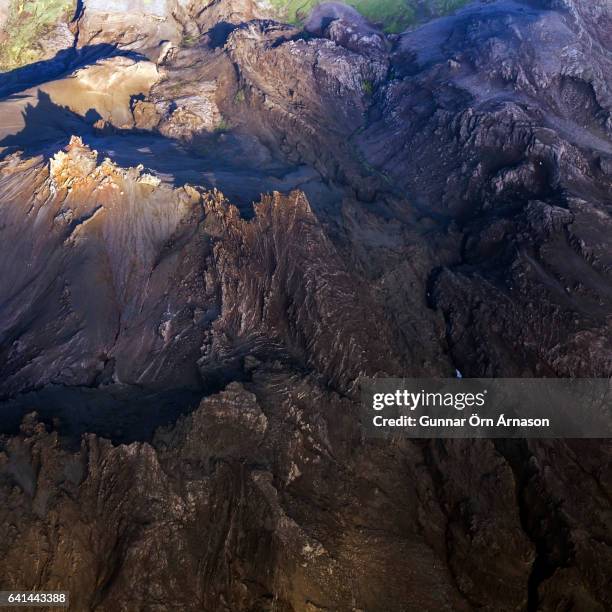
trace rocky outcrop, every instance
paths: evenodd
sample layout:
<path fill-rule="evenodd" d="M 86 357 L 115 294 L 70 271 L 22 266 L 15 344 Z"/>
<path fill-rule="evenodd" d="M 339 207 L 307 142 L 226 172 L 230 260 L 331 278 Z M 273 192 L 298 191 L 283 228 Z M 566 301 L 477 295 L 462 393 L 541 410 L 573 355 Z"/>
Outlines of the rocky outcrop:
<path fill-rule="evenodd" d="M 195 136 L 211 132 L 224 127 L 223 118 L 216 103 L 217 87 L 215 80 L 195 83 L 187 82 L 180 86 L 162 83 L 159 87 L 154 89 L 151 98 L 147 100 L 137 100 L 132 109 L 136 127 L 147 130 L 155 130 L 167 137 L 189 141 Z"/>
<path fill-rule="evenodd" d="M 164 371 L 165 351 L 190 352 L 187 343 L 180 348 L 168 346 L 158 328 L 169 318 L 193 316 L 185 303 L 176 309 L 168 294 L 174 275 L 179 274 L 187 253 L 175 258 L 173 245 L 188 240 L 193 231 L 188 222 L 199 219 L 199 194 L 189 188 L 174 192 L 140 169 L 122 170 L 107 160 L 98 165 L 96 153 L 83 146 L 79 139 L 73 139 L 66 153 L 59 153 L 47 164 L 40 158 L 24 162 L 15 157 L 3 161 L 3 184 L 6 193 L 18 187 L 4 211 L 5 236 L 16 242 L 18 255 L 26 265 L 15 268 L 7 260 L 3 273 L 9 281 L 5 286 L 4 300 L 2 378 L 5 391 L 31 385 L 43 385 L 50 382 L 85 385 L 103 381 L 97 377 L 132 380 L 137 358 L 134 354 L 116 364 L 111 347 L 129 345 L 142 355 L 161 349 L 157 363 L 150 368 L 151 377 L 160 379 L 153 372 Z M 197 373 L 183 370 L 178 380 L 193 380 Z M 36 227 L 29 223 L 28 211 L 39 219 Z"/>
<path fill-rule="evenodd" d="M 188 186 L 175 191 L 139 168 L 123 170 L 108 160 L 98 163 L 97 154 L 74 137 L 66 151 L 57 153 L 46 166 L 40 159 L 24 161 L 14 156 L 2 163 L 0 184 L 6 193 L 21 185 L 4 214 L 6 239 L 17 241 L 24 254 L 24 266 L 6 265 L 4 344 L 2 379 L 4 393 L 47 384 L 85 385 L 111 381 L 159 386 L 192 384 L 221 372 L 241 371 L 246 354 L 287 356 L 318 372 L 336 385 L 346 386 L 366 371 L 376 372 L 398 368 L 388 354 L 394 343 L 376 296 L 349 271 L 323 232 L 303 193 L 267 196 L 255 208 L 255 219 L 245 222 L 219 192 L 205 193 Z M 38 225 L 32 227 L 24 210 L 38 217 Z"/>

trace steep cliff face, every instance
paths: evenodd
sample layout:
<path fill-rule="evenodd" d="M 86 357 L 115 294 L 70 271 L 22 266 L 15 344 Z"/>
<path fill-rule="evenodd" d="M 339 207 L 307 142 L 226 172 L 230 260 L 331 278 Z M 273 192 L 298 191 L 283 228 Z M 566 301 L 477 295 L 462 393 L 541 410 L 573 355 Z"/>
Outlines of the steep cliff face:
<path fill-rule="evenodd" d="M 351 11 L 322 6 L 304 30 L 261 19 L 262 3 L 157 2 L 137 4 L 85 2 L 72 26 L 77 40 L 67 61 L 7 74 L 1 101 L 0 228 L 0 419 L 0 588 L 61 588 L 69 590 L 75 610 L 596 610 L 610 610 L 612 454 L 606 441 L 375 441 L 365 438 L 359 420 L 359 380 L 364 376 L 525 376 L 609 376 L 612 369 L 610 202 L 612 155 L 610 84 L 610 9 L 604 1 L 523 2 L 479 2 L 396 37 L 388 37 Z"/>
<path fill-rule="evenodd" d="M 140 168 L 123 170 L 108 160 L 98 163 L 97 154 L 74 137 L 67 148 L 45 163 L 41 158 L 23 160 L 13 155 L 2 162 L 0 185 L 7 195 L 3 230 L 6 240 L 16 245 L 16 262 L 4 260 L 4 295 L 2 389 L 5 394 L 48 384 L 91 385 L 110 381 L 164 387 L 206 383 L 208 367 L 221 371 L 240 370 L 245 355 L 287 355 L 338 384 L 348 385 L 363 373 L 397 369 L 391 329 L 383 315 L 382 304 L 363 281 L 349 271 L 313 213 L 303 192 L 265 197 L 255 208 L 255 218 L 245 221 L 220 192 L 202 192 L 188 186 L 176 191 Z"/>
<path fill-rule="evenodd" d="M 13 197 L 5 201 L 4 231 L 6 238 L 15 244 L 15 255 L 24 267 L 4 260 L 4 296 L 2 380 L 5 392 L 50 383 L 86 385 L 95 383 L 99 375 L 134 382 L 134 365 L 142 377 L 145 369 L 137 365 L 139 354 L 147 359 L 157 352 L 159 360 L 152 368 L 163 370 L 165 352 L 163 335 L 159 329 L 165 316 L 170 320 L 175 314 L 173 299 L 167 294 L 176 281 L 180 292 L 180 270 L 189 249 L 177 256 L 172 244 L 188 242 L 193 231 L 188 222 L 195 220 L 197 225 L 199 195 L 186 190 L 176 192 L 159 184 L 159 180 L 137 169 L 125 171 L 106 161 L 98 165 L 96 153 L 84 147 L 79 139 L 73 139 L 66 153 L 60 152 L 47 163 L 38 158 L 24 162 L 12 156 L 3 162 L 4 190 Z M 115 345 L 131 345 L 131 350 L 117 364 L 113 351 Z M 188 372 L 167 371 L 169 377 L 178 376 L 179 383 L 190 376 Z M 200 292 L 193 292 L 194 308 Z"/>

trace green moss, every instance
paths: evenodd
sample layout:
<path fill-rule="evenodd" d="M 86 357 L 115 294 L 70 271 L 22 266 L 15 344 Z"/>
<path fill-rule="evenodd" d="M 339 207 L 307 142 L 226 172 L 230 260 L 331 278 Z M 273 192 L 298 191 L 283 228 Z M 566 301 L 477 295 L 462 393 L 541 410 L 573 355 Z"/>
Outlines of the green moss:
<path fill-rule="evenodd" d="M 364 80 L 362 84 L 362 88 L 363 92 L 367 95 L 372 95 L 374 89 L 372 81 L 368 80 Z"/>
<path fill-rule="evenodd" d="M 241 104 L 245 102 L 245 93 L 243 89 L 239 89 L 236 93 L 234 97 L 234 102 L 237 104 Z"/>
<path fill-rule="evenodd" d="M 465 4 L 468 0 L 426 0 L 422 3 L 418 0 L 339 0 L 353 7 L 369 20 L 382 26 L 387 33 L 399 33 L 417 22 L 417 6 L 421 5 L 423 14 L 433 16 L 445 14 L 454 10 Z M 271 0 L 271 4 L 276 10 L 279 18 L 300 26 L 314 8 L 324 0 Z"/>
<path fill-rule="evenodd" d="M 61 22 L 68 23 L 72 18 L 76 9 L 76 0 L 11 0 L 9 6 L 9 15 L 4 30 L 6 39 L 0 47 L 0 70 L 9 70 L 42 59 L 44 51 L 39 42 L 40 38 L 46 35 Z"/>

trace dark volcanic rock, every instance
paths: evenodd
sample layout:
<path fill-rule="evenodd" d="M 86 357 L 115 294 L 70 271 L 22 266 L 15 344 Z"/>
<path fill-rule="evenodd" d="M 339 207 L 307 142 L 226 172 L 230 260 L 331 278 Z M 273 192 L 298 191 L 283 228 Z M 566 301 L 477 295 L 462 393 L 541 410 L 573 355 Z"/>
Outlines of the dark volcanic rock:
<path fill-rule="evenodd" d="M 608 219 L 610 180 L 600 163 L 611 155 L 609 55 L 593 34 L 590 12 L 577 3 L 570 10 L 552 11 L 511 2 L 495 2 L 466 8 L 453 18 L 438 20 L 404 36 L 392 61 L 397 77 L 380 93 L 381 113 L 360 139 L 370 161 L 407 188 L 426 215 L 429 209 L 457 223 L 464 237 L 454 265 L 438 269 L 432 277 L 433 302 L 446 313 L 448 337 L 456 363 L 468 374 L 609 375 L 612 367 L 609 314 L 610 295 Z"/>
<path fill-rule="evenodd" d="M 20 437 L 9 440 L 0 453 L 3 504 L 0 516 L 3 587 L 23 585 L 70 588 L 77 609 L 181 608 L 186 610 L 359 609 L 470 609 L 471 602 L 501 601 L 514 608 L 523 604 L 532 553 L 513 505 L 513 473 L 489 443 L 451 445 L 446 450 L 411 445 L 361 445 L 350 402 L 322 389 L 312 378 L 277 365 L 258 364 L 248 389 L 234 382 L 221 394 L 205 399 L 196 412 L 159 433 L 151 443 L 115 446 L 92 435 L 84 438 L 79 452 L 67 453 L 33 416 L 25 420 Z M 491 482 L 477 503 L 466 500 L 471 478 Z M 462 457 L 461 474 L 469 473 L 469 480 L 453 476 L 458 455 Z"/>
<path fill-rule="evenodd" d="M 144 3 L 141 31 L 138 12 L 108 16 L 115 5 L 86 2 L 78 24 L 80 44 L 115 39 L 108 24 L 117 22 L 119 42 L 149 54 L 99 64 L 23 95 L 39 98 L 0 146 L 11 147 L 0 163 L 0 387 L 4 396 L 51 385 L 88 386 L 87 393 L 135 399 L 125 424 L 146 405 L 137 395 L 186 387 L 204 398 L 197 409 L 162 427 L 133 428 L 104 439 L 95 430 L 77 440 L 64 422 L 70 411 L 26 417 L 20 430 L 0 437 L 0 589 L 67 588 L 77 610 L 509 610 L 611 610 L 610 572 L 612 456 L 606 441 L 375 441 L 365 438 L 359 420 L 359 383 L 362 376 L 484 376 L 610 376 L 612 371 L 610 201 L 612 166 L 610 75 L 610 6 L 603 0 L 482 1 L 388 41 L 348 11 L 310 23 L 310 32 L 260 19 L 252 3 Z M 185 159 L 222 190 L 182 185 L 177 168 Z M 221 192 L 248 181 L 257 186 L 257 204 L 234 203 Z M 91 88 L 85 99 L 50 102 L 61 91 L 77 92 L 82 84 Z M 152 170 L 138 165 L 145 154 L 152 164 L 160 154 L 181 160 Z M 110 102 L 99 70 L 123 85 Z M 0 101 L 5 116 L 17 117 L 21 98 Z M 23 407 L 45 400 L 33 392 L 21 398 Z"/>
<path fill-rule="evenodd" d="M 100 373 L 116 382 L 159 386 L 189 386 L 207 379 L 209 366 L 230 375 L 247 353 L 285 352 L 339 384 L 347 385 L 365 371 L 390 371 L 397 367 L 388 352 L 395 344 L 381 307 L 367 285 L 350 274 L 322 230 L 303 193 L 265 198 L 255 209 L 255 219 L 248 223 L 218 192 L 202 194 L 191 187 L 173 190 L 139 168 L 124 171 L 107 160 L 98 166 L 97 154 L 74 137 L 66 151 L 56 154 L 47 166 L 38 159 L 23 161 L 13 155 L 2 164 L 4 189 L 10 190 L 19 181 L 21 198 L 16 192 L 3 231 L 24 250 L 25 267 L 6 265 L 5 313 L 2 391 L 8 393 L 46 384 L 90 385 L 99 382 Z M 24 209 L 37 216 L 39 228 L 29 225 Z"/>

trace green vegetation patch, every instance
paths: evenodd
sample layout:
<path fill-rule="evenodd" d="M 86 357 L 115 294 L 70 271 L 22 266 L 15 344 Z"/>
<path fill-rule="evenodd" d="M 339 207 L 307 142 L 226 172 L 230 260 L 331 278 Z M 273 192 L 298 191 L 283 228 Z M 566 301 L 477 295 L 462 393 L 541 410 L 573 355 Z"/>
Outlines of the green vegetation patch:
<path fill-rule="evenodd" d="M 382 25 L 387 33 L 400 33 L 416 21 L 416 14 L 413 6 L 407 0 L 348 0 L 346 3 L 354 7 L 357 11 L 373 23 Z"/>
<path fill-rule="evenodd" d="M 363 92 L 367 95 L 372 95 L 374 90 L 374 86 L 371 80 L 364 80 L 362 84 L 362 88 Z"/>
<path fill-rule="evenodd" d="M 421 20 L 449 13 L 466 4 L 468 0 L 339 0 L 345 4 L 352 6 L 371 22 L 381 25 L 387 33 L 399 33 Z M 321 4 L 325 0 L 270 0 L 280 19 L 300 26 L 316 5 Z"/>
<path fill-rule="evenodd" d="M 1 33 L 2 39 L 0 46 L 0 70 L 4 71 L 19 67 L 43 58 L 44 50 L 38 41 L 62 22 L 68 23 L 72 18 L 76 9 L 76 0 L 10 0 L 8 19 Z"/>

